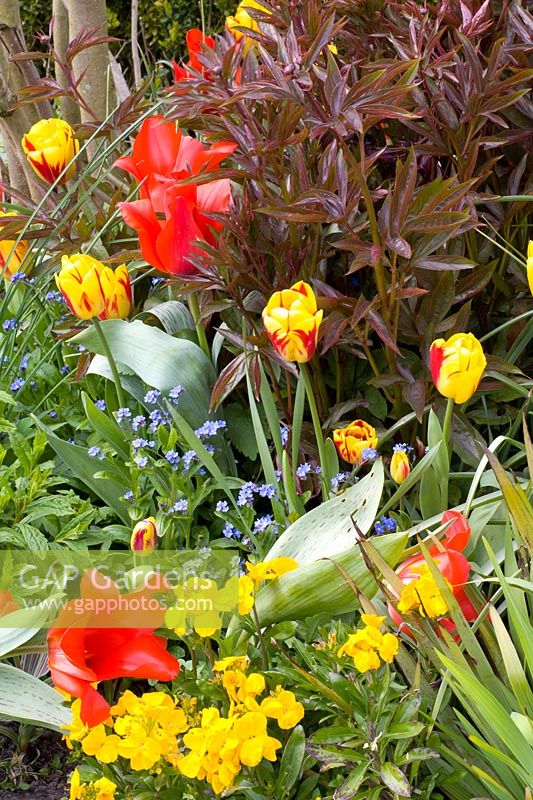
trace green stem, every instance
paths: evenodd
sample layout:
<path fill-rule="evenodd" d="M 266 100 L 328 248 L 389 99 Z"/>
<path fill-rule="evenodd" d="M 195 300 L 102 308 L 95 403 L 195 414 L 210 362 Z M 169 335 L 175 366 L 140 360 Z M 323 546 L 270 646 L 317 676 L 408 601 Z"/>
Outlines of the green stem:
<path fill-rule="evenodd" d="M 269 671 L 269 664 L 268 655 L 264 638 L 262 630 L 257 613 L 255 603 L 252 610 L 253 617 L 256 625 L 260 645 L 260 649 L 262 658 L 262 666 L 264 671 Z"/>
<path fill-rule="evenodd" d="M 193 292 L 188 297 L 188 303 L 189 309 L 193 317 L 199 345 L 209 359 L 211 359 L 211 355 L 207 339 L 205 330 L 200 321 L 200 311 L 197 293 Z"/>
<path fill-rule="evenodd" d="M 455 402 L 454 402 L 453 398 L 448 398 L 445 416 L 443 426 L 443 439 L 445 447 L 446 447 L 448 467 L 449 467 L 451 462 L 452 448 L 451 434 L 453 414 Z M 448 472 L 448 479 L 443 487 L 442 493 L 444 504 L 444 510 L 447 510 L 448 503 L 449 469 Z"/>
<path fill-rule="evenodd" d="M 324 500 L 328 500 L 329 496 L 330 481 L 330 477 L 328 473 L 325 451 L 324 439 L 316 402 L 313 386 L 308 366 L 304 363 L 299 365 L 303 378 L 312 419 L 316 438 L 322 475 L 322 494 Z"/>
<path fill-rule="evenodd" d="M 100 322 L 98 318 L 94 317 L 92 320 L 101 342 L 104 353 L 109 363 L 115 384 L 116 392 L 120 409 L 121 408 L 125 408 L 126 406 L 122 387 L 119 374 L 114 357 L 109 346 Z"/>

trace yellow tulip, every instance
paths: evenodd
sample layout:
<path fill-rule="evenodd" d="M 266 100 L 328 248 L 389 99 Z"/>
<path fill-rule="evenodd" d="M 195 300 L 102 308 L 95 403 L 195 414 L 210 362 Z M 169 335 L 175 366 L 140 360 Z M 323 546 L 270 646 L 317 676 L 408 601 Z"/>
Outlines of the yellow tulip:
<path fill-rule="evenodd" d="M 27 241 L 21 240 L 13 250 L 15 244 L 15 240 L 9 240 L 5 239 L 0 241 L 0 268 L 5 278 L 11 278 L 12 275 L 19 271 L 22 263 L 29 249 L 29 245 Z M 0 211 L 0 218 L 17 216 L 17 213 L 13 211 L 7 212 Z M 25 267 L 24 271 L 29 273 L 29 268 Z"/>
<path fill-rule="evenodd" d="M 311 287 L 307 283 L 300 281 L 288 289 L 280 291 L 274 293 L 263 311 L 262 318 L 268 336 L 277 352 L 287 361 L 303 363 L 307 362 L 313 357 L 317 345 L 319 328 L 323 314 L 322 310 L 317 311 L 317 304 L 315 295 Z"/>
<path fill-rule="evenodd" d="M 128 272 L 126 266 L 122 265 L 113 270 L 91 256 L 77 253 L 71 256 L 62 256 L 62 270 L 55 276 L 57 285 L 72 312 L 80 319 L 90 319 L 94 317 L 101 319 L 123 319 L 129 314 L 131 307 L 132 295 Z"/>
<path fill-rule="evenodd" d="M 390 468 L 391 475 L 394 481 L 398 484 L 402 484 L 410 474 L 411 470 L 408 456 L 404 450 L 399 449 L 394 451 L 391 461 Z"/>
<path fill-rule="evenodd" d="M 445 397 L 450 398 L 460 404 L 470 399 L 476 391 L 487 363 L 481 343 L 472 333 L 457 333 L 447 340 L 441 339 L 435 340 L 432 344 L 430 350 L 430 368 L 433 380 L 438 391 Z"/>
<path fill-rule="evenodd" d="M 375 428 L 362 420 L 356 420 L 345 428 L 333 430 L 333 439 L 339 454 L 344 460 L 352 464 L 361 464 L 363 460 L 363 451 L 367 449 L 372 449 L 377 447 L 378 441 L 376 434 Z"/>
<path fill-rule="evenodd" d="M 259 27 L 257 21 L 251 17 L 246 9 L 255 9 L 269 15 L 272 13 L 255 0 L 244 0 L 239 5 L 234 15 L 226 17 L 226 27 L 233 35 L 237 42 L 246 35 L 238 28 L 246 28 L 255 32 L 259 31 Z M 253 45 L 254 40 L 251 37 L 247 42 L 245 48 L 247 49 Z"/>
<path fill-rule="evenodd" d="M 50 184 L 54 183 L 68 166 L 67 171 L 61 177 L 60 183 L 64 183 L 73 177 L 76 172 L 76 163 L 74 159 L 79 150 L 79 143 L 70 125 L 61 119 L 52 118 L 41 120 L 33 125 L 29 131 L 22 137 L 22 147 L 32 168 L 43 180 Z"/>
<path fill-rule="evenodd" d="M 152 552 L 156 548 L 158 537 L 156 519 L 152 516 L 137 523 L 134 528 L 132 533 L 130 546 L 132 551 Z"/>
<path fill-rule="evenodd" d="M 530 240 L 528 245 L 527 258 L 527 277 L 530 290 L 533 295 L 533 240 Z"/>

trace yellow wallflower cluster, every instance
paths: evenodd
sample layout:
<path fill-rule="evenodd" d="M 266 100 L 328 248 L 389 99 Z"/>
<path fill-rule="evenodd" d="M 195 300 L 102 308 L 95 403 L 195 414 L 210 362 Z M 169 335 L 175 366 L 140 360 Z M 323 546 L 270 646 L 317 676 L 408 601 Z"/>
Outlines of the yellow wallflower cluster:
<path fill-rule="evenodd" d="M 109 720 L 89 730 L 80 720 L 80 700 L 72 704 L 73 721 L 68 730 L 67 744 L 79 740 L 82 752 L 106 764 L 114 762 L 120 757 L 128 760 L 132 770 L 159 771 L 164 763 L 171 765 L 186 777 L 207 781 L 217 794 L 230 788 L 243 767 L 256 767 L 263 758 L 275 762 L 281 742 L 268 734 L 268 720 L 275 720 L 280 729 L 292 729 L 303 718 L 304 709 L 293 693 L 279 686 L 266 697 L 260 699 L 266 688 L 265 678 L 259 673 L 246 674 L 248 660 L 246 656 L 234 656 L 221 659 L 214 664 L 215 680 L 224 686 L 230 704 L 227 718 L 216 708 L 206 708 L 198 713 L 195 698 L 182 698 L 179 707 L 175 698 L 163 692 L 148 692 L 139 697 L 127 690 L 111 709 Z M 72 778 L 71 800 L 114 800 L 109 781 L 105 779 L 83 786 L 75 773 Z"/>
<path fill-rule="evenodd" d="M 234 667 L 242 665 L 243 657 L 230 657 L 215 663 L 215 671 L 222 673 L 222 683 L 230 701 L 229 717 L 223 717 L 215 707 L 202 710 L 200 725 L 189 730 L 183 737 L 183 744 L 190 750 L 185 756 L 177 758 L 175 765 L 185 777 L 206 780 L 217 794 L 230 788 L 242 767 L 256 767 L 263 758 L 274 762 L 281 744 L 279 740 L 269 735 L 267 728 L 268 720 L 273 718 L 281 729 L 292 729 L 303 717 L 305 711 L 293 693 L 279 687 L 259 703 L 257 698 L 265 689 L 265 678 L 259 673 L 245 674 L 242 670 Z"/>
<path fill-rule="evenodd" d="M 248 561 L 246 565 L 247 572 L 239 578 L 239 614 L 244 615 L 249 613 L 253 607 L 255 599 L 255 592 L 262 582 L 274 580 L 298 567 L 297 563 L 294 559 L 287 557 L 278 557 L 265 562 L 259 562 L 255 565 Z"/>
<path fill-rule="evenodd" d="M 79 710 L 76 706 L 77 701 L 72 705 L 73 723 L 69 731 L 69 740 L 80 740 L 82 751 L 87 755 L 92 756 L 102 763 L 112 763 L 120 756 L 129 760 L 132 770 L 150 770 L 163 758 L 175 758 L 178 752 L 177 735 L 187 731 L 189 727 L 188 717 L 183 709 L 178 707 L 175 699 L 164 692 L 148 692 L 139 697 L 127 690 L 112 709 L 109 720 L 89 730 L 79 723 Z"/>
<path fill-rule="evenodd" d="M 338 656 L 347 655 L 353 659 L 355 667 L 361 672 L 378 669 L 382 661 L 391 663 L 399 648 L 399 642 L 396 636 L 390 633 L 381 633 L 380 628 L 386 617 L 362 613 L 361 618 L 365 627 L 350 635 L 347 640 L 338 651 Z"/>
<path fill-rule="evenodd" d="M 416 610 L 422 616 L 427 616 L 433 618 L 443 616 L 448 610 L 447 605 L 427 565 L 420 569 L 421 573 L 420 577 L 404 586 L 401 591 L 398 606 L 398 610 L 400 614 L 406 614 Z M 451 589 L 451 584 L 446 580 Z"/>
<path fill-rule="evenodd" d="M 80 777 L 79 770 L 75 769 L 71 776 L 70 791 L 70 800 L 114 800 L 115 796 L 116 784 L 107 778 L 103 777 L 93 782 L 87 783 L 82 783 Z"/>

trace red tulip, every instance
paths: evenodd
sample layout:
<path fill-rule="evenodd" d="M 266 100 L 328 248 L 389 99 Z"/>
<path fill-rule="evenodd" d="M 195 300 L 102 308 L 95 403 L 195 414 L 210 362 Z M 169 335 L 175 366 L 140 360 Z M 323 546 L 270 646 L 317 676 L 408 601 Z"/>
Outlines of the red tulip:
<path fill-rule="evenodd" d="M 96 590 L 94 586 L 89 588 L 84 578 L 81 593 L 87 609 L 82 618 L 88 627 L 55 627 L 48 632 L 49 663 L 52 679 L 56 687 L 81 700 L 81 721 L 91 727 L 98 725 L 109 717 L 110 705 L 93 685 L 97 682 L 125 677 L 166 681 L 173 680 L 179 672 L 179 662 L 166 651 L 166 640 L 154 635 L 154 627 L 136 628 L 119 627 L 126 619 L 130 622 L 132 612 L 121 608 L 117 611 L 106 608 L 94 612 L 95 599 L 108 602 L 119 597 L 118 588 L 112 583 L 110 589 Z M 75 606 L 67 607 L 59 614 L 58 623 L 64 625 L 76 613 Z M 101 620 L 106 627 L 95 627 Z M 141 598 L 141 593 L 126 598 Z M 107 627 L 111 623 L 117 627 Z"/>
<path fill-rule="evenodd" d="M 216 242 L 215 232 L 220 231 L 223 227 L 221 222 L 210 218 L 210 212 L 224 212 L 228 210 L 230 202 L 230 180 L 222 179 L 208 184 L 183 186 L 175 185 L 162 192 L 156 188 L 146 199 L 118 204 L 124 221 L 137 232 L 143 258 L 152 266 L 162 272 L 175 275 L 190 274 L 197 271 L 189 258 L 203 251 L 194 243 L 202 241 L 214 246 Z"/>
<path fill-rule="evenodd" d="M 470 572 L 470 563 L 461 551 L 465 549 L 468 543 L 471 531 L 466 519 L 461 513 L 454 511 L 445 511 L 442 517 L 443 524 L 453 519 L 452 523 L 446 530 L 444 540 L 440 541 L 440 546 L 432 545 L 429 549 L 429 553 L 443 576 L 447 580 L 460 607 L 465 617 L 469 621 L 476 619 L 477 613 L 467 596 L 464 587 L 468 580 Z M 406 585 L 420 578 L 421 573 L 427 569 L 427 564 L 422 554 L 416 554 L 405 561 L 395 570 L 402 583 Z M 392 619 L 399 625 L 404 621 L 394 607 L 390 603 L 388 609 Z M 455 625 L 450 618 L 438 619 L 440 624 L 451 632 L 455 631 Z"/>
<path fill-rule="evenodd" d="M 162 115 L 156 115 L 144 120 L 135 139 L 132 155 L 115 161 L 115 165 L 129 173 L 143 184 L 140 189 L 140 198 L 147 198 L 154 189 L 154 175 L 162 177 L 155 182 L 162 183 L 165 188 L 180 180 L 218 168 L 222 160 L 232 154 L 237 146 L 235 142 L 223 141 L 207 146 L 195 138 L 182 134 L 174 122 L 166 120 Z M 153 178 L 151 189 L 146 185 L 149 177 Z"/>
<path fill-rule="evenodd" d="M 214 49 L 215 45 L 214 39 L 210 36 L 206 36 L 200 29 L 195 28 L 189 30 L 186 35 L 186 44 L 189 56 L 189 60 L 183 68 L 175 62 L 172 63 L 176 83 L 182 80 L 196 77 L 194 72 L 198 73 L 208 79 L 210 78 L 209 70 L 202 64 L 198 58 L 202 53 L 204 48 Z"/>

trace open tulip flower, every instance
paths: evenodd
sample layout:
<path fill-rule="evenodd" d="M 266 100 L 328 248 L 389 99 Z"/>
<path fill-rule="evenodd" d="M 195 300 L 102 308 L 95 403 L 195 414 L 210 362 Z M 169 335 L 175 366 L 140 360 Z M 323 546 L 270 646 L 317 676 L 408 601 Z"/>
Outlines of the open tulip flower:
<path fill-rule="evenodd" d="M 29 131 L 22 137 L 22 147 L 30 164 L 36 173 L 46 182 L 52 184 L 62 175 L 60 183 L 64 183 L 74 177 L 76 170 L 76 164 L 74 159 L 79 150 L 79 143 L 71 126 L 63 120 L 55 118 L 41 120 L 33 125 Z M 64 175 L 65 168 L 70 164 Z"/>
<path fill-rule="evenodd" d="M 195 138 L 183 134 L 173 121 L 168 121 L 161 115 L 154 115 L 143 122 L 135 139 L 131 156 L 121 158 L 115 161 L 115 165 L 129 173 L 140 183 L 140 198 L 153 197 L 157 184 L 162 184 L 164 188 L 174 185 L 176 181 L 206 173 L 206 181 L 210 180 L 208 172 L 217 169 L 222 161 L 236 150 L 237 143 L 229 141 L 222 141 L 207 145 Z M 162 199 L 158 198 L 156 205 L 162 205 Z M 147 184 L 147 178 L 153 179 Z"/>
<path fill-rule="evenodd" d="M 128 271 L 124 264 L 113 270 L 88 254 L 78 254 L 62 257 L 62 270 L 55 276 L 57 285 L 72 312 L 80 319 L 87 320 L 96 317 L 100 319 L 122 319 L 128 316 L 131 309 L 132 294 Z"/>
<path fill-rule="evenodd" d="M 362 420 L 355 420 L 346 427 L 334 430 L 333 435 L 333 440 L 340 456 L 346 461 L 351 464 L 360 464 L 364 461 L 363 451 L 367 449 L 373 449 L 377 447 L 378 443 L 375 428 Z"/>
<path fill-rule="evenodd" d="M 0 241 L 0 270 L 5 278 L 9 278 L 14 274 L 20 271 L 22 263 L 29 249 L 28 241 L 22 240 L 15 246 L 15 240 L 9 240 L 5 239 Z M 15 211 L 6 212 L 0 211 L 0 220 L 18 215 Z"/>
<path fill-rule="evenodd" d="M 451 522 L 445 532 L 445 538 L 437 545 L 432 545 L 429 549 L 429 554 L 433 560 L 452 591 L 467 621 L 472 621 L 477 618 L 477 613 L 467 596 L 464 588 L 468 580 L 470 572 L 470 563 L 462 552 L 468 544 L 471 530 L 466 519 L 460 512 L 452 511 L 446 511 L 441 518 L 443 523 Z M 407 586 L 423 577 L 428 576 L 429 569 L 423 554 L 416 554 L 405 561 L 396 569 L 396 573 L 403 584 Z M 398 625 L 402 623 L 403 619 L 395 608 L 389 603 L 389 613 L 391 617 Z M 453 621 L 449 618 L 444 617 L 438 620 L 440 625 L 453 632 L 455 628 Z M 429 612 L 427 616 L 435 616 Z"/>
<path fill-rule="evenodd" d="M 222 213 L 229 209 L 231 194 L 230 180 L 222 179 L 201 185 L 171 186 L 163 194 L 156 189 L 149 198 L 118 204 L 124 221 L 137 232 L 142 255 L 146 262 L 161 272 L 173 275 L 193 274 L 196 270 L 190 259 L 194 255 L 202 254 L 202 248 L 195 243 L 204 242 L 215 247 L 217 239 L 215 234 L 224 228 L 221 222 L 210 217 L 211 212 Z"/>
<path fill-rule="evenodd" d="M 208 146 L 196 139 L 182 134 L 173 123 L 155 115 L 144 122 L 134 144 L 132 156 L 118 160 L 115 164 L 128 172 L 141 182 L 140 200 L 120 203 L 119 207 L 124 221 L 137 232 L 143 258 L 153 267 L 164 273 L 176 275 L 195 273 L 190 257 L 203 251 L 195 242 L 205 242 L 212 246 L 216 246 L 216 233 L 224 227 L 219 220 L 213 220 L 209 214 L 227 212 L 231 197 L 231 186 L 228 178 L 209 182 L 209 172 L 218 168 L 222 160 L 233 153 L 237 145 L 232 142 L 221 142 Z M 180 185 L 179 181 L 205 173 L 206 183 Z"/>
<path fill-rule="evenodd" d="M 99 614 L 92 610 L 100 597 L 105 601 L 119 598 L 119 588 L 111 582 L 109 588 L 98 590 L 85 575 L 81 583 L 81 599 L 89 601 L 83 617 L 88 627 L 65 626 L 74 613 L 66 608 L 61 611 L 57 621 L 58 626 L 48 631 L 48 657 L 52 680 L 57 688 L 81 700 L 81 721 L 92 728 L 109 718 L 110 705 L 92 684 L 124 677 L 170 681 L 178 675 L 180 668 L 179 662 L 166 651 L 166 640 L 155 635 L 153 627 L 147 628 L 120 627 L 131 612 L 123 610 L 106 611 Z M 105 612 L 105 627 L 96 627 L 101 618 Z M 116 623 L 117 627 L 107 627 Z"/>
<path fill-rule="evenodd" d="M 195 73 L 198 73 L 208 79 L 210 78 L 209 72 L 197 57 L 202 54 L 204 48 L 214 49 L 215 45 L 215 41 L 211 36 L 205 35 L 199 28 L 194 28 L 187 31 L 186 38 L 186 44 L 189 56 L 189 60 L 183 68 L 174 61 L 172 64 L 174 75 L 176 82 L 187 79 L 196 77 Z"/>
<path fill-rule="evenodd" d="M 452 336 L 447 340 L 438 339 L 433 342 L 430 349 L 430 368 L 433 380 L 437 389 L 443 396 L 451 399 L 460 404 L 470 399 L 476 391 L 487 363 L 481 343 L 472 333 L 459 333 Z"/>
<path fill-rule="evenodd" d="M 310 285 L 300 280 L 289 289 L 276 292 L 272 295 L 262 313 L 263 323 L 268 336 L 274 347 L 281 357 L 290 362 L 306 363 L 312 358 L 316 350 L 319 328 L 322 320 L 323 310 L 318 311 L 316 297 Z"/>

